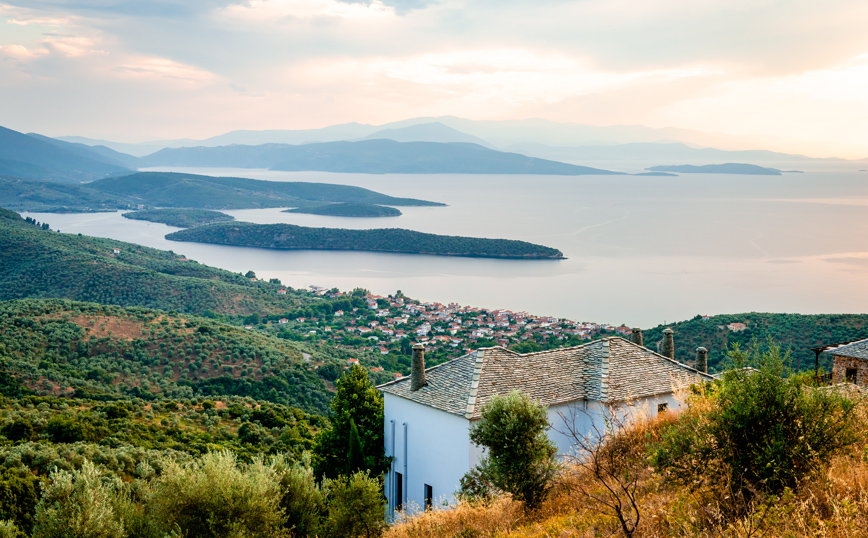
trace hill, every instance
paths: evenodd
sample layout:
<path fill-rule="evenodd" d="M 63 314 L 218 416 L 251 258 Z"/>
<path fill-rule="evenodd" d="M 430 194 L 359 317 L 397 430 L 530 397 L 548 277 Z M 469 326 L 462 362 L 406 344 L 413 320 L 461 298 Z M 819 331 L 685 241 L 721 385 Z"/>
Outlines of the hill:
<path fill-rule="evenodd" d="M 283 212 L 294 213 L 302 213 L 329 216 L 352 217 L 387 217 L 400 216 L 402 213 L 398 209 L 386 206 L 358 203 L 336 203 L 311 206 L 304 206 L 286 210 Z"/>
<path fill-rule="evenodd" d="M 287 341 L 239 327 L 220 324 L 208 319 L 141 308 L 127 308 L 61 300 L 21 300 L 0 303 L 0 354 L 4 359 L 3 369 L 36 394 L 87 397 L 104 396 L 110 398 L 119 396 L 188 398 L 200 395 L 242 395 L 294 406 L 322 414 L 327 410 L 329 396 L 324 383 L 305 362 L 300 352 Z"/>
<path fill-rule="evenodd" d="M 662 340 L 662 332 L 667 326 L 674 331 L 676 359 L 687 364 L 693 364 L 696 348 L 702 346 L 709 350 L 708 360 L 710 369 L 717 371 L 723 368 L 726 351 L 733 343 L 745 348 L 755 339 L 763 342 L 770 337 L 785 349 L 790 349 L 793 361 L 792 366 L 802 371 L 814 368 L 815 358 L 811 348 L 829 344 L 844 342 L 868 337 L 868 314 L 825 314 L 817 315 L 753 313 L 719 315 L 703 320 L 701 316 L 672 324 L 658 326 L 644 331 L 645 346 L 656 350 L 656 343 Z M 733 323 L 743 323 L 747 327 L 742 331 L 735 332 L 726 327 Z M 822 355 L 820 364 L 829 372 L 831 362 L 828 356 Z"/>
<path fill-rule="evenodd" d="M 667 172 L 690 173 L 723 174 L 764 175 L 783 175 L 779 169 L 762 167 L 756 165 L 740 163 L 726 163 L 724 164 L 694 165 L 663 165 L 646 168 L 645 170 Z"/>
<path fill-rule="evenodd" d="M 119 152 L 102 145 L 91 146 L 81 143 L 73 143 L 49 137 L 35 133 L 29 133 L 26 135 L 56 146 L 64 150 L 78 155 L 85 158 L 98 160 L 105 163 L 127 169 L 136 169 L 141 163 L 140 159 L 131 155 Z"/>
<path fill-rule="evenodd" d="M 103 192 L 93 189 L 87 184 L 78 184 L 0 176 L 0 205 L 9 209 L 19 211 L 50 212 L 70 212 L 111 211 L 119 209 L 133 209 L 138 205 L 136 201 L 126 196 Z"/>
<path fill-rule="evenodd" d="M 321 183 L 267 181 L 233 177 L 216 177 L 191 174 L 155 172 L 141 172 L 135 174 L 96 181 L 89 185 L 92 189 L 108 194 L 127 197 L 143 204 L 161 207 L 211 209 L 234 209 L 280 207 L 292 207 L 297 200 L 321 202 L 354 202 L 403 206 L 436 206 L 444 204 L 414 199 L 392 197 L 360 187 Z"/>
<path fill-rule="evenodd" d="M 82 182 L 115 175 L 129 173 L 129 169 L 121 165 L 107 163 L 104 158 L 90 150 L 80 148 L 73 150 L 67 147 L 61 147 L 65 142 L 53 143 L 6 128 L 0 127 L 0 175 L 71 182 Z"/>
<path fill-rule="evenodd" d="M 62 298 L 125 306 L 136 306 L 199 314 L 215 313 L 233 316 L 245 316 L 254 313 L 278 313 L 322 299 L 305 292 L 289 290 L 286 295 L 277 294 L 281 284 L 254 281 L 239 274 L 188 261 L 178 254 L 119 241 L 53 232 L 26 222 L 16 213 L 0 209 L 0 300 L 31 298 Z"/>
<path fill-rule="evenodd" d="M 141 210 L 122 214 L 122 216 L 129 219 L 140 220 L 161 223 L 180 228 L 187 228 L 210 223 L 235 220 L 232 216 L 216 211 L 193 209 L 175 209 L 165 208 L 163 209 Z"/>
<path fill-rule="evenodd" d="M 240 222 L 212 224 L 171 233 L 165 237 L 170 240 L 278 249 L 347 250 L 455 256 L 529 259 L 563 259 L 563 254 L 556 249 L 515 240 L 473 238 L 430 234 L 401 229 L 382 229 L 360 230 L 303 227 L 287 224 L 276 224 L 264 225 Z"/>
<path fill-rule="evenodd" d="M 470 143 L 398 142 L 392 140 L 379 139 L 354 142 L 342 141 L 300 145 L 270 144 L 255 146 L 232 146 L 165 149 L 143 158 L 151 166 L 209 166 L 265 168 L 287 171 L 322 171 L 342 173 L 429 173 L 506 174 L 539 174 L 558 175 L 619 174 L 615 172 L 540 159 L 514 153 L 501 152 Z"/>

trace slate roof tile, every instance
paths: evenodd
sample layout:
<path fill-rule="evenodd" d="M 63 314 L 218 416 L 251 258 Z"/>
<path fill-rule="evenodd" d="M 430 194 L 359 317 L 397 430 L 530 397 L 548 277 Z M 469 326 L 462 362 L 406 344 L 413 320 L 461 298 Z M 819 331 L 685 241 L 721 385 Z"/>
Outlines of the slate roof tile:
<path fill-rule="evenodd" d="M 500 347 L 484 348 L 426 370 L 427 385 L 418 391 L 410 391 L 410 379 L 406 377 L 380 386 L 378 390 L 471 419 L 479 418 L 482 408 L 495 394 L 505 394 L 517 388 L 548 406 L 585 399 L 607 402 L 622 401 L 668 393 L 700 379 L 711 380 L 710 376 L 619 337 L 611 337 L 572 347 L 525 354 L 519 354 Z"/>

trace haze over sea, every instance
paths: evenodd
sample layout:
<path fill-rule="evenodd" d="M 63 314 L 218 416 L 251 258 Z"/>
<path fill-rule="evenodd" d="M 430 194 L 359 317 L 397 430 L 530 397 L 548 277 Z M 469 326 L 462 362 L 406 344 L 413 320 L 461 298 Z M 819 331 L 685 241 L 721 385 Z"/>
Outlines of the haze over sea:
<path fill-rule="evenodd" d="M 253 270 L 261 278 L 276 278 L 293 287 L 316 285 L 347 290 L 361 286 L 383 295 L 399 290 L 416 299 L 515 310 L 574 319 L 644 327 L 704 314 L 752 311 L 814 313 L 865 312 L 868 291 L 868 173 L 851 170 L 827 170 L 777 176 L 754 176 L 695 174 L 676 177 L 464 175 L 380 175 L 166 167 L 151 169 L 285 181 L 310 181 L 363 186 L 392 196 L 413 197 L 447 203 L 448 207 L 400 208 L 404 214 L 398 218 L 360 219 L 284 213 L 279 209 L 226 211 L 240 221 L 352 228 L 397 227 L 442 234 L 525 240 L 561 249 L 567 261 L 523 261 L 335 251 L 285 251 L 172 242 L 162 237 L 176 228 L 122 218 L 119 213 L 87 214 L 29 214 L 64 232 L 107 237 L 175 251 L 203 263 L 238 272 Z"/>

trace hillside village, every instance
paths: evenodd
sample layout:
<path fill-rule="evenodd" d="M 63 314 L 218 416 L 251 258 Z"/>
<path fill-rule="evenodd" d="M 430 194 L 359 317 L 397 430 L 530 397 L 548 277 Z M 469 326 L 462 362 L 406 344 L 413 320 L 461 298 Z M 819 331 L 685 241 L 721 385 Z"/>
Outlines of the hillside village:
<path fill-rule="evenodd" d="M 393 360 L 379 360 L 379 365 L 372 368 L 373 372 L 392 371 L 397 377 L 409 373 L 411 344 L 423 344 L 430 358 L 429 364 L 434 365 L 481 347 L 497 345 L 507 347 L 525 344 L 521 349 L 531 351 L 552 347 L 575 345 L 605 334 L 618 334 L 629 337 L 632 331 L 629 327 L 589 322 L 581 322 L 548 316 L 537 316 L 524 312 L 515 312 L 503 309 L 487 309 L 450 303 L 424 302 L 406 297 L 399 292 L 394 296 L 385 297 L 372 294 L 363 295 L 364 306 L 345 310 L 336 310 L 330 316 L 269 319 L 268 323 L 286 337 L 302 338 L 318 344 L 370 352 L 384 357 L 393 356 Z M 327 298 L 336 300 L 352 296 L 336 289 L 327 290 L 311 285 L 311 291 Z M 347 359 L 357 364 L 358 359 Z"/>

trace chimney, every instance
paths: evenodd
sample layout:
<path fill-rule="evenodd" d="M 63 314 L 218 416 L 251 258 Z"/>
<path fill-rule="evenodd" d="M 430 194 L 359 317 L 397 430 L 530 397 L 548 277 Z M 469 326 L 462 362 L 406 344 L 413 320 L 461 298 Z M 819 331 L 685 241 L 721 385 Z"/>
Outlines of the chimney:
<path fill-rule="evenodd" d="M 663 334 L 662 355 L 674 360 L 675 356 L 674 344 L 673 337 L 673 330 L 668 328 L 663 330 Z"/>
<path fill-rule="evenodd" d="M 644 347 L 644 342 L 642 330 L 637 327 L 632 329 L 631 341 L 636 344 Z"/>
<path fill-rule="evenodd" d="M 708 370 L 707 358 L 707 354 L 708 350 L 704 347 L 698 347 L 696 350 L 696 354 L 695 369 L 706 374 Z"/>
<path fill-rule="evenodd" d="M 424 344 L 419 343 L 412 345 L 413 353 L 411 365 L 411 382 L 410 391 L 416 391 L 427 385 L 425 377 L 424 348 Z"/>

